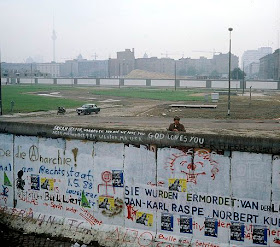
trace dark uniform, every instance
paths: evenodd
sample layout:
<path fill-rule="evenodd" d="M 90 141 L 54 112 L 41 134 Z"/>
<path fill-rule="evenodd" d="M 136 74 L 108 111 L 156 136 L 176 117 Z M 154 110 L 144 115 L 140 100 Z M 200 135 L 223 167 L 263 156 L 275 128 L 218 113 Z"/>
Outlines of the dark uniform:
<path fill-rule="evenodd" d="M 180 123 L 177 124 L 173 123 L 171 125 L 170 123 L 169 129 L 167 130 L 172 131 L 176 130 L 185 132 L 186 131 L 184 125 Z"/>

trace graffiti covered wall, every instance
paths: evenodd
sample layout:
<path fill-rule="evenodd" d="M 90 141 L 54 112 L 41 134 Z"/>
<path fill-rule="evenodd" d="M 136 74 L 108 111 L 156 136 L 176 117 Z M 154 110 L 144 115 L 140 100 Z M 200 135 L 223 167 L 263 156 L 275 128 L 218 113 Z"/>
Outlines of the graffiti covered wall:
<path fill-rule="evenodd" d="M 154 145 L 136 145 L 120 143 L 97 142 L 81 140 L 0 134 L 0 183 L 1 191 L 0 202 L 2 215 L 10 215 L 5 218 L 15 227 L 20 227 L 32 232 L 41 232 L 66 236 L 86 242 L 97 240 L 100 244 L 108 246 L 182 246 L 186 245 L 201 246 L 280 246 L 280 159 L 279 155 L 220 150 L 192 147 L 158 147 Z"/>

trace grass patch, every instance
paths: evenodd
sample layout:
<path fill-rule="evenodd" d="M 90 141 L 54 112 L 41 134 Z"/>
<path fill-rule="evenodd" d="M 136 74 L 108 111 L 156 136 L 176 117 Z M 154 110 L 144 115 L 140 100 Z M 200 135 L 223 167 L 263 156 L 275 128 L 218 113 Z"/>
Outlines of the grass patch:
<path fill-rule="evenodd" d="M 191 90 L 182 90 L 160 89 L 151 89 L 129 88 L 122 88 L 120 89 L 95 89 L 91 92 L 96 95 L 116 96 L 123 97 L 135 98 L 150 99 L 160 100 L 173 101 L 200 101 L 204 99 L 204 97 L 200 96 L 195 96 L 191 95 L 198 92 L 197 91 Z"/>
<path fill-rule="evenodd" d="M 8 86 L 2 86 L 2 100 L 3 114 L 10 113 L 11 111 L 11 101 L 15 102 L 14 103 L 13 113 L 22 112 L 32 112 L 41 111 L 56 110 L 58 106 L 63 106 L 67 108 L 72 108 L 82 105 L 83 101 L 74 100 L 62 98 L 48 97 L 40 96 L 33 94 L 27 94 L 33 92 L 44 92 L 70 90 L 74 89 L 70 87 L 57 86 L 41 85 L 10 85 Z"/>

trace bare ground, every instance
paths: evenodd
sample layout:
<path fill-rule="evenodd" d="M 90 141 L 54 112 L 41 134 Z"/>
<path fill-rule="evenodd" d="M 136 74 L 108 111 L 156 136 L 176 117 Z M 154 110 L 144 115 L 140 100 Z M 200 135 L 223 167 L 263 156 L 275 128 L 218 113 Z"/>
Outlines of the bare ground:
<path fill-rule="evenodd" d="M 71 125 L 76 126 L 89 126 L 111 128 L 132 128 L 158 130 L 165 130 L 175 115 L 181 116 L 181 121 L 189 132 L 209 133 L 235 135 L 257 136 L 280 137 L 280 91 L 274 91 L 265 92 L 259 91 L 254 91 L 250 100 L 249 94 L 231 95 L 231 107 L 230 116 L 227 115 L 228 103 L 228 97 L 225 95 L 220 95 L 219 102 L 215 103 L 209 102 L 200 102 L 180 101 L 176 102 L 153 100 L 93 95 L 85 90 L 81 91 L 64 91 L 59 94 L 65 98 L 73 98 L 96 103 L 101 107 L 101 112 L 97 115 L 95 114 L 83 116 L 78 116 L 74 109 L 67 109 L 66 115 L 57 115 L 56 111 L 42 112 L 23 114 L 16 114 L 2 117 L 2 121 L 18 121 L 42 123 Z M 171 104 L 213 104 L 218 106 L 214 109 L 194 108 L 182 108 L 170 107 Z"/>

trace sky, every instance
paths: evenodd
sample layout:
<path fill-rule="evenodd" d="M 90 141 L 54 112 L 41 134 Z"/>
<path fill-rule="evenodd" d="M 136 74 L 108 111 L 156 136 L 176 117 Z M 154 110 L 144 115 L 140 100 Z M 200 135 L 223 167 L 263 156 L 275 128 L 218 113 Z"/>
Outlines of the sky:
<path fill-rule="evenodd" d="M 174 59 L 185 57 L 198 58 L 202 56 L 212 59 L 213 51 L 228 53 L 230 36 L 228 28 L 233 28 L 231 35 L 231 52 L 239 57 L 240 61 L 244 51 L 270 46 L 274 50 L 279 47 L 280 19 L 280 0 L 0 0 L 0 45 L 2 62 L 25 62 L 28 57 L 50 63 L 53 59 L 53 48 L 52 33 L 54 28 L 57 36 L 55 43 L 56 62 L 63 62 L 69 59 L 74 59 L 80 54 L 86 59 L 105 60 L 109 58 L 116 58 L 116 52 L 134 48 L 136 58 L 141 58 L 146 52 L 149 57 L 155 56 L 159 58 L 167 56 Z"/>

